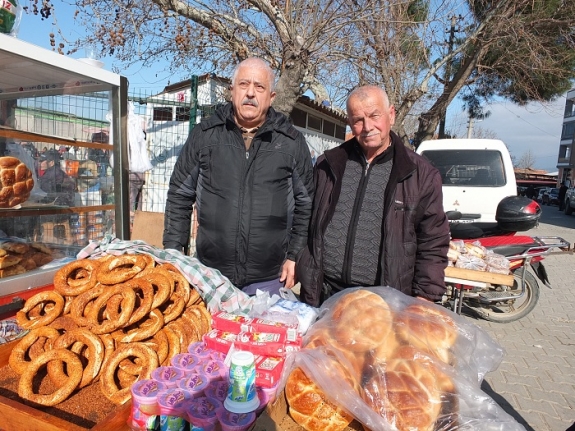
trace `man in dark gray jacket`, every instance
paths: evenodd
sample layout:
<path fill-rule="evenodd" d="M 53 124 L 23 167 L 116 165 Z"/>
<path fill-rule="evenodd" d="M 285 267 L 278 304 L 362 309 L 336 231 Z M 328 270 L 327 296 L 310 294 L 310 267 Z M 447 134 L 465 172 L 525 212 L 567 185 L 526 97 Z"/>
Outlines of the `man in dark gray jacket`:
<path fill-rule="evenodd" d="M 185 249 L 189 241 L 192 207 L 196 203 L 199 223 L 196 241 L 197 258 L 205 265 L 218 269 L 235 285 L 251 295 L 257 288 L 276 294 L 281 286 L 291 288 L 294 284 L 296 256 L 306 243 L 313 196 L 313 178 L 310 152 L 302 134 L 294 128 L 288 118 L 270 107 L 275 97 L 273 72 L 263 60 L 251 58 L 240 63 L 233 74 L 231 89 L 232 102 L 217 110 L 215 114 L 195 126 L 182 149 L 170 180 L 165 213 L 164 248 Z"/>
<path fill-rule="evenodd" d="M 301 284 L 301 300 L 316 307 L 328 296 L 348 287 L 361 286 L 390 286 L 410 295 L 434 301 L 440 299 L 445 290 L 444 278 L 449 240 L 449 229 L 442 203 L 442 185 L 439 172 L 423 158 L 404 146 L 398 136 L 391 131 L 395 118 L 395 111 L 384 91 L 376 86 L 365 86 L 352 91 L 347 103 L 348 122 L 355 137 L 336 148 L 326 151 L 317 161 L 314 173 L 316 188 L 308 245 L 302 252 L 297 261 L 297 277 Z"/>

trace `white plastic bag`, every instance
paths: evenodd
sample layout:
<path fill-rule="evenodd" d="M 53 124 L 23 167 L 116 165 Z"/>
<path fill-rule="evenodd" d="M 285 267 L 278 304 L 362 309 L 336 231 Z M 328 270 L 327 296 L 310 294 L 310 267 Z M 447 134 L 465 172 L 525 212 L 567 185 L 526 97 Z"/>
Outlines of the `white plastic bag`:
<path fill-rule="evenodd" d="M 142 120 L 134 111 L 134 106 L 132 102 L 130 102 L 128 108 L 128 121 L 127 119 L 128 129 L 129 155 L 129 163 L 130 171 L 136 173 L 143 173 L 153 168 L 153 167 L 147 155 L 146 142 L 145 134 L 142 125 Z"/>

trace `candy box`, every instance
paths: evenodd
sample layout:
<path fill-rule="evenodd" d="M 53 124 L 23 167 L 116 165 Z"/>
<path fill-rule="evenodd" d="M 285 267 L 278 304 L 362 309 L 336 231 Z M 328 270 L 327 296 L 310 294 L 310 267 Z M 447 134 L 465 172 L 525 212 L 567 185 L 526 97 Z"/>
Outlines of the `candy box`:
<path fill-rule="evenodd" d="M 234 342 L 235 342 L 237 338 L 237 334 L 229 332 L 222 331 L 217 329 L 213 329 L 202 337 L 204 342 L 208 348 L 218 351 L 226 355 Z"/>
<path fill-rule="evenodd" d="M 285 361 L 285 358 L 281 357 L 269 357 L 260 355 L 255 357 L 256 379 L 256 386 L 260 386 L 264 388 L 272 388 L 277 384 L 281 376 Z"/>

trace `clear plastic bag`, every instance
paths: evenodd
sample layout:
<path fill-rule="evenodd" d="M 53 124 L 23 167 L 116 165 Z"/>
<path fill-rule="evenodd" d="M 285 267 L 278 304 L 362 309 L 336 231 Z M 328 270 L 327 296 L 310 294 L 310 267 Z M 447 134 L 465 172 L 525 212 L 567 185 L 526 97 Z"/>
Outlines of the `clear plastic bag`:
<path fill-rule="evenodd" d="M 524 430 L 521 426 L 486 394 L 479 388 L 485 373 L 495 370 L 502 360 L 504 351 L 486 332 L 445 308 L 423 300 L 409 297 L 390 287 L 346 289 L 327 300 L 320 309 L 320 318 L 310 329 L 304 339 L 304 349 L 289 356 L 281 382 L 283 388 L 291 371 L 298 367 L 323 391 L 321 395 L 347 412 L 370 430 L 415 430 L 420 429 L 463 430 Z M 292 385 L 285 388 L 287 395 Z"/>
<path fill-rule="evenodd" d="M 455 263 L 455 267 L 460 268 L 473 270 L 480 271 L 486 271 L 487 265 L 485 261 L 479 257 L 467 254 L 461 254 Z"/>

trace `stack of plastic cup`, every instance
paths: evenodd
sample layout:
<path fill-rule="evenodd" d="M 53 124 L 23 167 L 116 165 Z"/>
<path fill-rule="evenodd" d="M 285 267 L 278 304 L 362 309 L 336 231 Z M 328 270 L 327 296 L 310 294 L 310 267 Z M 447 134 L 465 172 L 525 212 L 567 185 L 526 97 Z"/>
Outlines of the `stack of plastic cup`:
<path fill-rule="evenodd" d="M 232 354 L 229 372 L 229 384 L 228 393 L 224 403 L 225 408 L 231 412 L 236 413 L 246 413 L 254 411 L 259 407 L 260 403 L 256 389 L 255 380 L 256 376 L 254 355 L 250 352 L 244 351 L 237 351 Z"/>
<path fill-rule="evenodd" d="M 158 393 L 166 389 L 165 385 L 154 380 L 141 380 L 133 384 L 131 388 L 132 400 L 131 425 L 132 429 L 141 430 L 155 430 L 159 422 L 159 408 L 157 402 L 157 397 Z"/>
<path fill-rule="evenodd" d="M 229 384 L 228 380 L 215 380 L 217 381 L 210 382 L 208 386 L 204 390 L 204 394 L 208 397 L 217 399 L 223 403 L 226 400 Z"/>
<path fill-rule="evenodd" d="M 204 343 L 200 341 L 201 342 L 196 342 L 189 345 L 188 348 L 188 352 L 191 354 L 197 355 L 200 359 L 206 359 L 210 357 L 211 349 L 208 348 Z"/>
<path fill-rule="evenodd" d="M 230 412 L 226 409 L 222 409 L 222 410 L 218 412 L 218 418 L 222 431 L 246 431 L 252 425 L 256 418 L 256 412 L 242 413 L 236 413 Z"/>
<path fill-rule="evenodd" d="M 160 431 L 183 431 L 187 429 L 186 410 L 189 404 L 189 395 L 180 389 L 167 389 L 167 390 L 160 392 L 157 398 L 160 414 Z"/>
<path fill-rule="evenodd" d="M 185 376 L 194 373 L 201 363 L 200 358 L 196 355 L 188 353 L 182 353 L 174 356 L 171 360 L 172 366 L 184 372 Z"/>
<path fill-rule="evenodd" d="M 202 363 L 197 371 L 207 376 L 211 381 L 215 381 L 227 378 L 229 372 L 228 368 L 222 361 L 216 360 L 210 358 Z"/>
<path fill-rule="evenodd" d="M 209 378 L 201 374 L 193 373 L 178 382 L 178 387 L 183 390 L 189 393 L 191 398 L 195 399 L 203 395 L 205 390 L 208 386 L 210 382 Z"/>
<path fill-rule="evenodd" d="M 184 372 L 181 370 L 171 366 L 161 366 L 152 371 L 151 378 L 157 381 L 165 384 L 167 388 L 176 388 L 179 380 L 184 379 Z"/>
<path fill-rule="evenodd" d="M 216 429 L 218 422 L 218 412 L 224 409 L 221 402 L 216 399 L 205 397 L 200 397 L 193 400 L 187 409 L 187 417 L 192 427 L 198 427 L 203 429 L 203 431 L 213 431 Z"/>

